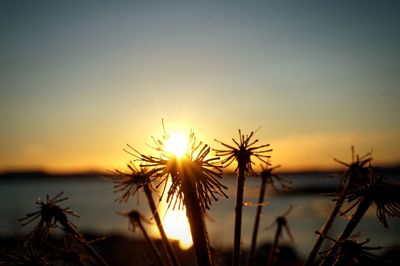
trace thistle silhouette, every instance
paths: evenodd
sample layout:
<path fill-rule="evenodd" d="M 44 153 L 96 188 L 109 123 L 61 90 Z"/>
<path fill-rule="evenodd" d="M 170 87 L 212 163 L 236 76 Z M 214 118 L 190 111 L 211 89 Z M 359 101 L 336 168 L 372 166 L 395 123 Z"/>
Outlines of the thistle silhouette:
<path fill-rule="evenodd" d="M 128 172 L 124 172 L 120 170 L 116 169 L 114 171 L 110 177 L 106 177 L 113 182 L 114 186 L 114 193 L 123 193 L 115 200 L 119 203 L 125 203 L 132 197 L 141 189 L 144 189 L 147 185 L 151 190 L 152 188 L 151 182 L 155 179 L 154 173 L 148 170 L 147 168 L 143 167 L 138 168 L 134 163 L 135 162 L 131 162 L 126 165 L 130 171 Z"/>
<path fill-rule="evenodd" d="M 40 210 L 32 213 L 28 213 L 24 218 L 18 219 L 23 222 L 22 227 L 38 219 L 40 220 L 28 237 L 28 241 L 38 242 L 40 244 L 46 240 L 52 229 L 56 228 L 60 228 L 68 234 L 80 244 L 85 250 L 95 260 L 98 265 L 108 265 L 100 255 L 91 247 L 89 242 L 81 235 L 74 224 L 68 219 L 68 215 L 79 217 L 79 215 L 68 207 L 66 209 L 56 204 L 69 199 L 66 197 L 61 197 L 64 192 L 61 192 L 51 199 L 47 194 L 45 203 L 40 199 L 35 203 L 40 206 Z"/>
<path fill-rule="evenodd" d="M 391 182 L 387 179 L 373 167 L 369 165 L 369 173 L 367 181 L 364 185 L 347 192 L 339 193 L 339 198 L 344 197 L 351 206 L 341 214 L 343 215 L 354 209 L 355 211 L 344 230 L 338 238 L 337 241 L 342 241 L 348 239 L 355 228 L 361 220 L 372 203 L 376 203 L 377 211 L 376 210 L 378 220 L 382 223 L 385 228 L 388 228 L 387 217 L 400 217 L 400 188 L 399 184 Z M 329 265 L 338 249 L 338 245 L 335 245 L 321 263 L 321 265 Z"/>
<path fill-rule="evenodd" d="M 315 233 L 321 236 L 334 242 L 338 246 L 337 251 L 331 254 L 333 261 L 332 266 L 348 266 L 353 265 L 358 263 L 358 259 L 361 255 L 365 255 L 376 258 L 380 258 L 380 257 L 370 253 L 369 251 L 374 250 L 380 250 L 382 247 L 369 247 L 364 245 L 370 241 L 367 238 L 364 242 L 358 243 L 355 240 L 349 239 L 338 241 L 328 236 L 324 235 L 317 231 Z M 334 246 L 324 251 L 319 253 L 323 255 L 331 251 L 334 247 Z"/>
<path fill-rule="evenodd" d="M 164 128 L 164 134 L 161 140 L 153 139 L 155 145 L 153 149 L 159 152 L 158 156 L 144 155 L 133 148 L 135 158 L 142 162 L 141 166 L 146 167 L 155 172 L 159 180 L 156 188 L 164 184 L 164 188 L 161 194 L 161 200 L 164 195 L 167 185 L 168 180 L 171 184 L 168 190 L 166 200 L 170 209 L 186 207 L 186 214 L 188 218 L 197 262 L 198 265 L 212 265 L 211 259 L 209 243 L 203 214 L 209 209 L 213 200 L 218 200 L 219 196 L 228 197 L 223 190 L 227 188 L 218 181 L 223 178 L 222 166 L 218 164 L 219 158 L 215 157 L 207 159 L 211 149 L 208 145 L 198 142 L 193 132 L 190 133 L 189 140 L 189 146 L 185 155 L 181 158 L 177 158 L 173 153 L 166 151 L 165 146 L 165 142 L 169 139 Z"/>
<path fill-rule="evenodd" d="M 237 191 L 235 213 L 234 247 L 233 254 L 233 265 L 236 266 L 240 265 L 241 241 L 242 208 L 243 206 L 243 194 L 244 190 L 245 174 L 256 175 L 256 171 L 252 168 L 254 164 L 253 159 L 255 158 L 268 165 L 269 165 L 268 159 L 271 157 L 265 153 L 273 151 L 268 148 L 270 144 L 258 145 L 258 139 L 252 140 L 254 133 L 253 131 L 248 135 L 244 136 L 239 128 L 239 142 L 232 138 L 234 145 L 229 145 L 217 140 L 216 141 L 227 149 L 215 149 L 216 155 L 223 158 L 222 162 L 226 168 L 235 161 L 237 162 L 237 166 L 235 170 L 237 174 Z"/>
<path fill-rule="evenodd" d="M 351 163 L 346 163 L 338 159 L 334 158 L 334 162 L 335 161 L 342 165 L 346 167 L 346 170 L 340 174 L 340 180 L 338 188 L 338 192 L 342 194 L 336 199 L 336 203 L 330 214 L 322 226 L 320 230 L 321 234 L 319 234 L 315 242 L 313 247 L 308 256 L 305 262 L 304 266 L 311 266 L 313 263 L 316 257 L 324 239 L 323 236 L 327 234 L 344 203 L 346 198 L 346 192 L 356 188 L 363 185 L 367 182 L 368 176 L 368 167 L 372 160 L 371 153 L 368 153 L 361 157 L 357 154 L 355 157 L 354 146 L 351 146 L 351 155 L 352 159 Z"/>

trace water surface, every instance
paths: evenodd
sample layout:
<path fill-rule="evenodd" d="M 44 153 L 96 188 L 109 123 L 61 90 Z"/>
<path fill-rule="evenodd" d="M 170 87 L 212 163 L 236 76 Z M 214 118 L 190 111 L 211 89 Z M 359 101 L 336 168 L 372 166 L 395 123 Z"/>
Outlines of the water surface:
<path fill-rule="evenodd" d="M 20 233 L 25 234 L 33 227 L 21 228 L 17 220 L 29 212 L 36 211 L 38 206 L 34 203 L 38 197 L 44 199 L 47 194 L 54 195 L 62 191 L 70 198 L 61 206 L 70 206 L 75 211 L 79 213 L 81 218 L 71 218 L 81 231 L 94 231 L 102 234 L 117 233 L 128 234 L 128 221 L 115 212 L 135 208 L 140 210 L 148 217 L 152 217 L 148 209 L 146 199 L 140 196 L 132 198 L 127 204 L 121 204 L 114 202 L 117 195 L 113 193 L 112 183 L 101 179 L 73 179 L 7 180 L 0 181 L 0 208 L 1 212 L 0 227 L 0 235 L 7 235 Z M 292 243 L 288 236 L 284 235 L 282 242 L 291 243 L 299 254 L 304 256 L 310 249 L 315 239 L 314 231 L 319 229 L 333 205 L 332 198 L 315 194 L 296 193 L 292 194 L 281 194 L 268 191 L 259 232 L 259 243 L 272 240 L 275 228 L 273 224 L 277 215 L 281 215 L 287 211 L 290 205 L 294 207 L 288 217 L 289 227 L 294 238 Z M 235 178 L 227 178 L 222 182 L 229 187 L 228 191 L 229 199 L 222 198 L 213 204 L 206 221 L 211 245 L 218 247 L 231 247 L 233 242 L 235 192 Z M 397 217 L 389 220 L 390 229 L 385 229 L 378 221 L 375 214 L 376 208 L 372 206 L 355 231 L 360 242 L 367 238 L 371 239 L 370 246 L 392 246 L 399 243 L 400 224 Z M 249 206 L 244 207 L 243 214 L 242 241 L 245 248 L 249 247 L 253 225 L 256 207 L 251 205 L 257 202 L 259 182 L 259 178 L 248 178 L 246 182 L 245 199 Z M 308 188 L 313 186 L 334 185 L 337 180 L 322 178 L 322 175 L 287 175 L 286 177 L 292 180 L 294 188 Z M 330 235 L 335 237 L 339 231 L 343 229 L 346 223 L 345 218 L 340 218 L 335 223 Z"/>

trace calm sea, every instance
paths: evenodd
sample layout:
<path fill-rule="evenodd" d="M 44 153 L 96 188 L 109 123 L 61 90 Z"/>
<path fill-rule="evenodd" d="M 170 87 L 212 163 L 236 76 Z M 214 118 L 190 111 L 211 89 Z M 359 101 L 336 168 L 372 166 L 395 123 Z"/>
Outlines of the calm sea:
<path fill-rule="evenodd" d="M 113 184 L 98 177 L 99 179 L 48 179 L 36 181 L 32 180 L 4 180 L 0 182 L 0 235 L 7 235 L 20 233 L 24 234 L 31 228 L 21 228 L 18 218 L 22 217 L 27 213 L 37 210 L 36 201 L 38 197 L 44 199 L 47 194 L 54 195 L 62 191 L 69 199 L 61 206 L 69 206 L 81 215 L 81 218 L 71 218 L 81 231 L 95 231 L 102 234 L 116 233 L 129 234 L 127 219 L 116 214 L 116 212 L 135 208 L 140 210 L 150 217 L 146 199 L 133 197 L 127 204 L 119 204 L 114 201 L 117 195 L 113 193 Z M 315 239 L 314 231 L 319 229 L 333 205 L 332 198 L 315 193 L 304 193 L 280 194 L 269 191 L 266 198 L 267 204 L 263 210 L 263 216 L 260 226 L 258 242 L 271 241 L 274 235 L 275 226 L 271 227 L 276 217 L 286 212 L 291 205 L 293 209 L 287 218 L 291 232 L 294 238 L 292 243 L 288 236 L 284 235 L 282 241 L 291 244 L 299 254 L 304 256 L 310 249 Z M 229 187 L 228 193 L 229 199 L 221 199 L 213 204 L 206 221 L 211 245 L 218 247 L 231 247 L 233 242 L 235 185 L 235 178 L 227 178 L 222 182 Z M 375 207 L 372 207 L 355 230 L 359 241 L 371 238 L 369 246 L 400 246 L 400 224 L 398 218 L 389 219 L 390 229 L 385 229 L 378 221 L 375 214 Z M 242 238 L 244 247 L 249 247 L 253 225 L 258 195 L 259 179 L 255 178 L 247 178 L 245 200 L 248 206 L 244 207 L 243 216 Z M 286 175 L 285 177 L 293 182 L 294 188 L 306 188 L 330 185 L 334 186 L 337 180 L 323 178 L 323 175 Z M 335 237 L 339 231 L 343 229 L 346 223 L 345 218 L 340 218 L 335 223 L 330 235 Z"/>

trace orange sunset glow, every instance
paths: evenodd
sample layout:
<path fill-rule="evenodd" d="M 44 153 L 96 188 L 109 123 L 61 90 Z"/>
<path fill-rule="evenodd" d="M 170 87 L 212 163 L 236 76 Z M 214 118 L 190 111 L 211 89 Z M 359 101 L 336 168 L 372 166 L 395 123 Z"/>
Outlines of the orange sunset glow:
<path fill-rule="evenodd" d="M 106 170 L 127 160 L 120 150 L 128 143 L 148 152 L 146 144 L 161 131 L 160 119 L 165 119 L 168 130 L 186 131 L 191 129 L 209 145 L 215 146 L 214 139 L 229 139 L 240 129 L 247 133 L 261 127 L 256 136 L 274 149 L 272 160 L 281 163 L 284 169 L 294 170 L 335 167 L 330 156 L 345 157 L 351 145 L 358 147 L 360 151 L 367 152 L 373 149 L 376 161 L 387 166 L 400 163 L 400 127 L 398 122 L 399 104 L 399 38 L 395 8 L 384 5 L 377 7 L 356 4 L 345 7 L 335 3 L 298 6 L 288 4 L 246 3 L 171 3 L 135 5 L 124 2 L 119 4 L 103 3 L 93 6 L 88 3 L 77 6 L 72 3 L 57 4 L 44 2 L 15 5 L 9 0 L 0 4 L 5 15 L 1 17 L 3 37 L 0 46 L 0 52 L 3 56 L 0 65 L 0 117 L 1 127 L 0 171 L 38 169 L 58 171 Z M 338 20 L 335 10 L 344 16 Z M 29 20 L 25 20 L 25 13 L 29 14 Z M 369 17 L 371 11 L 376 15 Z"/>
<path fill-rule="evenodd" d="M 400 1 L 339 1 L 285 0 L 219 1 L 67 0 L 0 0 L 0 265 L 18 265 L 235 266 L 400 265 L 400 118 Z"/>

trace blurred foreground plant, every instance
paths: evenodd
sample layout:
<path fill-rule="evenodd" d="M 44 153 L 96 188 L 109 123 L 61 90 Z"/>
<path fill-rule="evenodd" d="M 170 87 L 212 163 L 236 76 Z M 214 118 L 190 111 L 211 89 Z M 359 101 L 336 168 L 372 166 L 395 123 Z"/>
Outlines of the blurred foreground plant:
<path fill-rule="evenodd" d="M 274 264 L 276 259 L 279 252 L 279 240 L 282 236 L 282 229 L 285 228 L 288 235 L 291 241 L 293 241 L 293 237 L 289 229 L 287 222 L 286 216 L 291 212 L 292 208 L 292 206 L 290 206 L 286 213 L 282 215 L 277 217 L 276 220 L 277 228 L 275 234 L 274 241 L 269 254 L 267 266 L 271 266 Z"/>
<path fill-rule="evenodd" d="M 54 228 L 60 228 L 64 231 L 80 244 L 91 257 L 95 260 L 98 265 L 108 265 L 100 255 L 91 247 L 90 242 L 85 239 L 79 232 L 74 224 L 68 219 L 68 215 L 79 217 L 79 215 L 68 207 L 64 208 L 56 204 L 69 199 L 66 197 L 61 197 L 64 192 L 61 192 L 52 198 L 47 194 L 45 202 L 39 199 L 36 203 L 40 206 L 39 210 L 33 213 L 29 213 L 24 217 L 18 220 L 23 222 L 22 227 L 38 219 L 40 220 L 28 237 L 28 241 L 30 241 L 41 246 Z"/>
<path fill-rule="evenodd" d="M 144 216 L 139 212 L 135 210 L 132 210 L 132 211 L 124 213 L 118 213 L 121 215 L 129 218 L 130 228 L 131 231 L 134 232 L 136 227 L 139 227 L 143 234 L 152 251 L 154 255 L 158 265 L 164 265 L 160 254 L 156 246 L 151 238 L 148 234 L 142 222 L 143 221 L 147 222 Z"/>
<path fill-rule="evenodd" d="M 264 196 L 267 185 L 270 185 L 275 191 L 279 191 L 277 184 L 279 185 L 281 189 L 288 190 L 291 186 L 292 182 L 289 181 L 279 176 L 275 171 L 281 165 L 270 167 L 267 165 L 263 167 L 263 168 L 260 174 L 261 180 L 261 184 L 257 206 L 256 216 L 255 219 L 252 236 L 251 244 L 248 259 L 247 265 L 250 266 L 254 264 L 254 256 L 256 248 L 258 231 L 260 221 L 262 212 L 262 209 L 264 205 Z"/>
<path fill-rule="evenodd" d="M 315 233 L 334 242 L 338 247 L 335 252 L 331 254 L 333 259 L 332 266 L 348 266 L 353 265 L 358 263 L 358 258 L 362 255 L 366 255 L 371 257 L 380 258 L 375 255 L 370 253 L 369 251 L 376 250 L 380 250 L 382 247 L 368 247 L 364 245 L 370 241 L 367 238 L 364 242 L 358 243 L 354 240 L 348 239 L 340 241 L 333 239 L 328 236 L 324 235 L 317 231 Z M 329 252 L 336 246 L 333 246 L 327 250 L 319 253 L 324 254 Z"/>

